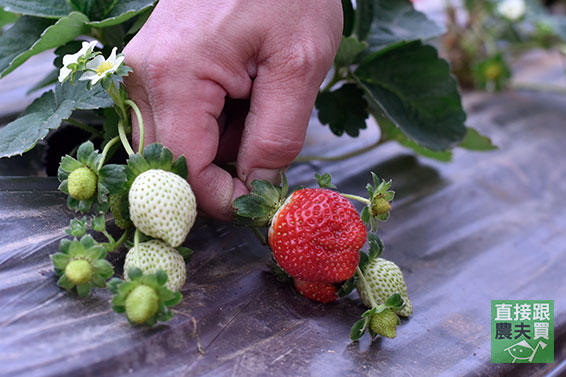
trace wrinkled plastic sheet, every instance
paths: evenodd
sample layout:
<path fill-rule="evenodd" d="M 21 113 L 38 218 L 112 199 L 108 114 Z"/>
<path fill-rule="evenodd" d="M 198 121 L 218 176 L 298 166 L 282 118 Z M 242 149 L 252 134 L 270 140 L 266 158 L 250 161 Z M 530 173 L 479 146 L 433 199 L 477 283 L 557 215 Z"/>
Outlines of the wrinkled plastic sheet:
<path fill-rule="evenodd" d="M 471 123 L 491 135 L 501 150 L 486 153 L 456 152 L 453 164 L 444 164 L 413 157 L 397 145 L 389 144 L 362 156 L 341 162 L 300 164 L 289 171 L 291 185 L 313 184 L 312 173 L 329 171 L 342 191 L 363 195 L 370 169 L 386 179 L 393 179 L 396 194 L 391 219 L 379 229 L 387 248 L 383 256 L 398 263 L 404 272 L 415 314 L 399 326 L 397 339 L 378 339 L 371 344 L 367 335 L 358 343 L 348 342 L 349 329 L 365 309 L 355 293 L 330 305 L 316 304 L 296 294 L 289 286 L 276 281 L 265 266 L 270 256 L 248 230 L 201 218 L 185 243 L 196 251 L 188 269 L 188 278 L 182 292 L 184 297 L 170 322 L 151 328 L 132 328 L 123 317 L 111 311 L 109 291 L 99 290 L 83 301 L 59 288 L 48 255 L 55 252 L 73 214 L 66 208 L 54 178 L 0 178 L 0 376 L 117 376 L 121 375 L 198 376 L 552 376 L 566 375 L 566 137 L 566 104 L 563 97 L 512 93 L 500 96 L 472 95 L 466 98 Z M 555 364 L 490 364 L 490 299 L 555 299 Z M 308 132 L 307 152 L 341 153 L 356 148 L 355 143 L 371 143 L 372 134 L 351 144 L 328 136 L 329 131 L 319 126 Z M 116 266 L 121 265 L 124 253 L 111 257 Z M 196 351 L 199 343 L 206 353 Z"/>

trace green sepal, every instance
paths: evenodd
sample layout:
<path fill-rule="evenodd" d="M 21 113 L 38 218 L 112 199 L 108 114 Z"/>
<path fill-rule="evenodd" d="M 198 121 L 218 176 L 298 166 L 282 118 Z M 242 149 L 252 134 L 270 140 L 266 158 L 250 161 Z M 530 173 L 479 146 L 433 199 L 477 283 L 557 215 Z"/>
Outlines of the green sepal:
<path fill-rule="evenodd" d="M 334 189 L 338 188 L 333 184 L 331 182 L 331 176 L 329 173 L 325 173 L 322 175 L 317 174 L 319 173 L 315 173 L 315 177 L 320 188 Z"/>
<path fill-rule="evenodd" d="M 75 237 L 79 237 L 83 236 L 86 232 L 87 228 L 87 224 L 86 223 L 87 219 L 85 215 L 83 218 L 79 219 L 72 219 L 70 222 L 70 228 L 66 229 L 65 232 L 69 235 Z"/>
<path fill-rule="evenodd" d="M 56 269 L 61 271 L 65 269 L 70 260 L 69 256 L 63 253 L 55 253 L 57 254 L 52 254 L 50 257 L 55 268 Z"/>
<path fill-rule="evenodd" d="M 70 246 L 72 242 L 72 241 L 66 238 L 64 240 L 63 238 L 60 242 L 59 248 L 61 252 L 67 254 L 69 253 Z"/>
<path fill-rule="evenodd" d="M 350 332 L 350 338 L 352 341 L 356 341 L 360 339 L 363 335 L 367 329 L 369 324 L 369 317 L 364 317 L 356 322 L 353 326 Z"/>
<path fill-rule="evenodd" d="M 107 253 L 104 247 L 93 239 L 90 235 L 83 235 L 80 240 L 74 239 L 73 240 L 65 239 L 61 240 L 59 249 L 62 252 L 51 255 L 51 259 L 56 273 L 60 276 L 58 283 L 62 288 L 69 290 L 76 286 L 78 295 L 83 298 L 90 293 L 92 286 L 102 288 L 106 286 L 106 280 L 110 278 L 114 273 L 113 267 L 108 261 L 104 259 Z M 83 284 L 76 285 L 66 274 L 68 264 L 76 260 L 83 260 L 88 262 L 92 269 L 91 279 Z"/>
<path fill-rule="evenodd" d="M 59 279 L 57 283 L 59 286 L 67 290 L 71 290 L 75 285 L 64 273 Z"/>
<path fill-rule="evenodd" d="M 68 195 L 67 200 L 67 204 L 70 209 L 84 213 L 92 210 L 95 214 L 106 213 L 109 207 L 108 195 L 112 193 L 118 193 L 124 191 L 126 184 L 125 166 L 112 164 L 103 166 L 99 169 L 99 164 L 102 158 L 102 154 L 95 150 L 92 142 L 88 141 L 79 146 L 77 153 L 77 160 L 69 156 L 64 156 L 61 161 L 58 171 L 58 178 L 60 182 L 59 190 Z M 94 196 L 85 200 L 77 200 L 69 195 L 68 186 L 68 178 L 71 172 L 81 167 L 87 167 L 96 174 L 97 178 L 96 192 Z"/>
<path fill-rule="evenodd" d="M 98 232 L 102 232 L 106 230 L 106 220 L 104 215 L 99 215 L 101 216 L 94 216 L 91 221 L 91 225 L 92 229 Z"/>
<path fill-rule="evenodd" d="M 193 250 L 187 247 L 180 246 L 176 248 L 176 249 L 183 258 L 186 265 L 187 264 L 191 261 L 191 259 L 193 254 Z"/>
<path fill-rule="evenodd" d="M 147 286 L 154 290 L 159 299 L 159 306 L 157 311 L 152 317 L 147 319 L 142 325 L 152 326 L 159 321 L 164 322 L 172 318 L 172 313 L 169 308 L 179 303 L 183 295 L 179 292 L 174 292 L 168 289 L 165 285 L 168 278 L 165 271 L 160 270 L 153 274 L 143 274 L 139 268 L 131 268 L 128 272 L 129 281 L 124 281 L 117 278 L 112 279 L 108 284 L 109 288 L 114 295 L 112 302 L 113 309 L 118 313 L 126 313 L 127 317 L 126 302 L 130 293 L 137 287 L 141 285 Z M 129 323 L 133 326 L 135 324 L 128 318 Z"/>
<path fill-rule="evenodd" d="M 367 255 L 364 251 L 360 250 L 359 253 L 360 253 L 360 257 L 359 261 L 358 266 L 360 269 L 360 270 L 364 271 L 365 267 L 366 267 L 370 260 L 368 254 Z"/>
<path fill-rule="evenodd" d="M 384 222 L 388 220 L 390 213 L 391 206 L 389 203 L 394 197 L 394 192 L 389 190 L 391 186 L 392 182 L 391 180 L 387 181 L 378 179 L 380 178 L 375 173 L 371 172 L 372 182 L 374 184 L 367 184 L 366 187 L 369 197 L 369 203 L 362 211 L 361 218 L 364 223 L 369 226 L 372 231 L 377 231 L 378 225 L 378 221 Z"/>
<path fill-rule="evenodd" d="M 369 255 L 368 254 L 369 260 L 368 262 L 377 258 L 380 257 L 383 252 L 384 248 L 384 244 L 380 237 L 376 235 L 378 234 L 372 233 L 368 233 Z"/>
<path fill-rule="evenodd" d="M 281 282 L 286 282 L 291 280 L 291 276 L 284 270 L 279 265 L 273 257 L 272 257 L 271 261 L 267 264 L 271 272 L 276 279 L 277 280 Z"/>
<path fill-rule="evenodd" d="M 81 284 L 76 286 L 79 297 L 87 297 L 89 294 L 91 290 L 92 286 L 90 282 L 89 283 Z"/>
<path fill-rule="evenodd" d="M 127 178 L 126 187 L 129 189 L 137 176 L 146 171 L 152 169 L 158 169 L 174 173 L 180 176 L 184 179 L 188 179 L 188 171 L 185 157 L 181 156 L 174 161 L 172 152 L 161 144 L 155 143 L 144 148 L 143 153 L 142 154 L 138 153 L 129 157 L 125 171 Z"/>
<path fill-rule="evenodd" d="M 348 295 L 355 289 L 358 279 L 358 277 L 356 273 L 355 275 L 343 283 L 342 284 L 339 289 L 338 288 L 337 294 L 340 298 L 344 297 Z"/>
<path fill-rule="evenodd" d="M 396 293 L 390 296 L 387 300 L 385 304 L 387 307 L 392 309 L 397 310 L 401 309 L 404 305 L 404 301 L 401 296 L 400 294 Z"/>
<path fill-rule="evenodd" d="M 275 185 L 268 181 L 262 180 L 254 180 L 252 183 L 252 189 L 250 193 L 239 197 L 233 202 L 233 206 L 236 210 L 235 215 L 236 224 L 248 226 L 266 226 L 270 224 L 273 216 L 282 203 L 285 196 L 282 188 Z"/>

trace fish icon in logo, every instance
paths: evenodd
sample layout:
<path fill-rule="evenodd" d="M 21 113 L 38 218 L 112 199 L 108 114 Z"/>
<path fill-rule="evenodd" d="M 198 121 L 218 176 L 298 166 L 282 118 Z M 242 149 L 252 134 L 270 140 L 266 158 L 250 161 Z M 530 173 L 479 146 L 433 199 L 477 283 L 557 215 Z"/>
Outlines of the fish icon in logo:
<path fill-rule="evenodd" d="M 543 349 L 548 345 L 540 340 L 534 349 L 526 340 L 523 340 L 505 349 L 513 358 L 512 364 L 519 360 L 528 360 L 528 362 L 532 363 L 539 346 Z"/>

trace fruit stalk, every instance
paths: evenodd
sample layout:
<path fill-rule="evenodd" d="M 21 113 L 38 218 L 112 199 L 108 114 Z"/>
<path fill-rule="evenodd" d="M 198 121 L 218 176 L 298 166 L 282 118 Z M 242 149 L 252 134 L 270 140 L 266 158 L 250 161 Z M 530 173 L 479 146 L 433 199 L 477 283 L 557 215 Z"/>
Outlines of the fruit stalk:
<path fill-rule="evenodd" d="M 142 115 L 140 110 L 138 106 L 132 100 L 128 99 L 124 102 L 124 103 L 132 108 L 134 111 L 138 120 L 139 136 L 139 140 L 138 151 L 143 151 L 144 145 L 144 127 Z"/>
<path fill-rule="evenodd" d="M 99 162 L 97 168 L 99 171 L 103 166 L 105 161 L 108 153 L 110 149 L 114 144 L 120 140 L 120 136 L 116 136 L 107 142 L 102 152 L 102 157 Z"/>
<path fill-rule="evenodd" d="M 355 200 L 364 203 L 365 205 L 369 205 L 370 204 L 370 200 L 366 198 L 357 195 L 341 193 L 339 194 L 348 199 Z"/>

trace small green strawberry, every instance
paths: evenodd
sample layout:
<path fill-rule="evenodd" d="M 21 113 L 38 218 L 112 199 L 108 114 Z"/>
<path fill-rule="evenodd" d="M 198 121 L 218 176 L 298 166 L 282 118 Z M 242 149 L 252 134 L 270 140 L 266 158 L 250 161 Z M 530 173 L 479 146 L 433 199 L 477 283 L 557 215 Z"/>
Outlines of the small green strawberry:
<path fill-rule="evenodd" d="M 194 223 L 197 213 L 195 197 L 188 182 L 177 174 L 159 169 L 151 169 L 142 173 L 135 178 L 128 194 L 130 219 L 139 230 L 147 235 L 161 239 L 174 248 L 179 246 L 185 239 Z"/>
<path fill-rule="evenodd" d="M 98 177 L 90 168 L 86 167 L 81 167 L 71 172 L 68 177 L 68 186 L 69 195 L 78 200 L 86 200 L 90 198 L 95 195 L 97 186 Z"/>
<path fill-rule="evenodd" d="M 391 338 L 396 338 L 396 327 L 400 322 L 399 318 L 391 308 L 387 308 L 382 311 L 377 313 L 372 314 L 370 318 L 369 328 L 371 333 Z"/>
<path fill-rule="evenodd" d="M 60 252 L 51 255 L 52 262 L 56 273 L 59 276 L 58 285 L 67 290 L 71 290 L 76 287 L 78 295 L 82 297 L 88 296 L 93 286 L 101 288 L 106 287 L 106 280 L 110 278 L 114 272 L 111 264 L 105 259 L 106 251 L 102 244 L 97 243 L 91 236 L 85 235 L 80 240 L 74 239 L 75 240 L 63 239 L 60 243 Z"/>
<path fill-rule="evenodd" d="M 384 304 L 391 295 L 398 293 L 406 304 L 397 312 L 399 315 L 407 317 L 411 315 L 413 309 L 407 293 L 407 288 L 400 268 L 393 262 L 381 258 L 377 258 L 370 261 L 363 269 L 363 273 L 371 290 L 371 293 L 378 304 Z M 371 308 L 372 306 L 371 301 L 361 281 L 358 281 L 356 286 L 360 297 L 365 305 Z"/>
<path fill-rule="evenodd" d="M 370 226 L 371 229 L 375 231 L 378 227 L 378 221 L 384 222 L 388 220 L 390 214 L 391 206 L 390 202 L 394 197 L 395 192 L 388 190 L 391 186 L 391 181 L 380 180 L 375 173 L 371 172 L 373 184 L 367 184 L 366 188 L 368 192 L 369 196 L 366 207 L 363 208 L 361 215 L 363 222 Z"/>
<path fill-rule="evenodd" d="M 143 274 L 141 270 L 137 268 L 130 268 L 127 273 L 128 281 L 124 281 L 117 278 L 112 279 L 108 285 L 111 291 L 114 295 L 112 302 L 113 308 L 117 313 L 125 313 L 130 323 L 134 325 L 146 325 L 151 326 L 158 321 L 167 321 L 172 317 L 172 313 L 169 308 L 180 302 L 182 295 L 178 292 L 173 292 L 166 287 L 168 277 L 166 271 L 160 270 L 153 274 Z"/>
<path fill-rule="evenodd" d="M 68 195 L 67 202 L 69 208 L 84 213 L 90 211 L 94 212 L 95 214 L 106 213 L 109 206 L 108 195 L 112 194 L 116 194 L 124 190 L 126 183 L 125 167 L 121 165 L 117 165 L 111 164 L 103 165 L 103 155 L 94 149 L 93 143 L 89 141 L 80 145 L 77 151 L 77 159 L 67 155 L 62 158 L 58 171 L 58 177 L 61 183 L 58 189 Z"/>
<path fill-rule="evenodd" d="M 168 280 L 166 284 L 167 288 L 173 291 L 180 291 L 186 280 L 186 265 L 183 256 L 175 249 L 169 246 L 165 243 L 159 240 L 151 240 L 139 244 L 139 254 L 137 254 L 134 247 L 130 249 L 126 256 L 124 264 L 124 271 L 125 273 L 134 267 L 138 268 L 144 273 L 154 273 L 161 269 L 168 274 Z"/>

